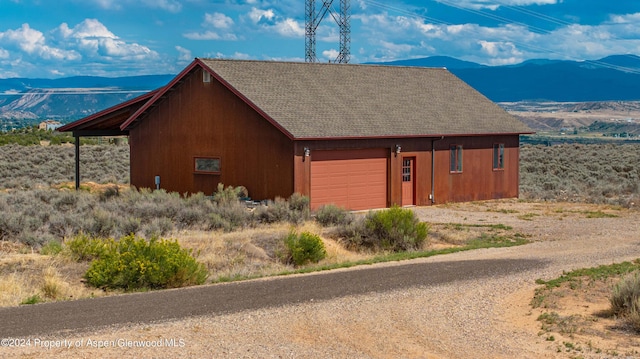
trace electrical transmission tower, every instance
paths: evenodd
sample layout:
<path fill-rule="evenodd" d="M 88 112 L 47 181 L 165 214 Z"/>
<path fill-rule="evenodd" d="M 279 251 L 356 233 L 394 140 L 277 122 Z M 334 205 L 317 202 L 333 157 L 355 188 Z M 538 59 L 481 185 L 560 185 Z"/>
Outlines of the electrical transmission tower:
<path fill-rule="evenodd" d="M 317 62 L 316 49 L 316 30 L 325 17 L 329 14 L 339 27 L 340 39 L 340 48 L 339 53 L 334 62 L 339 63 L 348 63 L 350 59 L 350 44 L 351 40 L 350 33 L 350 18 L 349 14 L 350 4 L 350 0 L 340 0 L 340 11 L 336 12 L 332 7 L 334 0 L 306 0 L 305 11 L 306 16 L 305 27 L 306 38 L 305 39 L 305 62 Z M 316 3 L 319 3 L 319 10 L 316 12 Z"/>

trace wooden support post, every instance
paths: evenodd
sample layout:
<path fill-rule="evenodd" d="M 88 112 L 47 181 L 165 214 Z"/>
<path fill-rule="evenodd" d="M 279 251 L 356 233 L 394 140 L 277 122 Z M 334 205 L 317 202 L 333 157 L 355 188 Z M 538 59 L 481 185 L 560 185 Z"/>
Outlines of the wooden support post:
<path fill-rule="evenodd" d="M 78 190 L 80 186 L 80 136 L 76 133 L 74 133 L 75 143 L 75 189 Z"/>

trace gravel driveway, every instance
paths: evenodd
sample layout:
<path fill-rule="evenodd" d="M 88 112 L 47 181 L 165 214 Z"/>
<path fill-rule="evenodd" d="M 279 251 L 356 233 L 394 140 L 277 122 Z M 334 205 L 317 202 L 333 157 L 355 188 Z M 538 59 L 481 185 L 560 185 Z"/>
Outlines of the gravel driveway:
<path fill-rule="evenodd" d="M 590 212 L 612 209 L 586 205 L 521 203 L 517 201 L 499 201 L 420 208 L 414 209 L 423 220 L 434 223 L 495 224 L 511 225 L 515 231 L 529 235 L 533 243 L 518 247 L 478 250 L 414 260 L 415 263 L 453 263 L 457 261 L 485 260 L 530 261 L 543 264 L 505 275 L 484 277 L 448 283 L 350 295 L 326 300 L 311 300 L 283 306 L 241 311 L 237 313 L 201 316 L 150 324 L 119 326 L 29 338 L 32 346 L 19 348 L 0 348 L 0 357 L 28 357 L 79 358 L 164 357 L 253 358 L 547 358 L 564 357 L 538 334 L 539 326 L 529 307 L 538 278 L 549 279 L 559 276 L 564 271 L 640 258 L 640 211 L 614 210 L 616 218 L 587 218 Z M 399 266 L 405 263 L 388 263 L 375 266 Z M 70 348 L 44 348 L 55 345 L 69 345 Z"/>

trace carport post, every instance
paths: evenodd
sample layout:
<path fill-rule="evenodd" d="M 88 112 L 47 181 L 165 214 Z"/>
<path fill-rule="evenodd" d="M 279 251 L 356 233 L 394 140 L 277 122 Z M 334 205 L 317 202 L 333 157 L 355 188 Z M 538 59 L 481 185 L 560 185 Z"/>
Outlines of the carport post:
<path fill-rule="evenodd" d="M 76 133 L 74 133 L 75 145 L 75 189 L 78 190 L 80 186 L 80 136 Z"/>

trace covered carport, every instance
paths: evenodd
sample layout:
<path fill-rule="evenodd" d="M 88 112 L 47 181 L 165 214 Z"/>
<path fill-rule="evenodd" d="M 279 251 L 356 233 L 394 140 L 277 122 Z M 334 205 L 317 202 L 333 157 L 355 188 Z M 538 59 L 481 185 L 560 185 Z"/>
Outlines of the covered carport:
<path fill-rule="evenodd" d="M 80 186 L 81 173 L 80 164 L 80 137 L 106 137 L 129 136 L 128 130 L 122 130 L 121 125 L 143 105 L 156 94 L 158 90 L 155 90 L 89 116 L 61 127 L 56 130 L 60 132 L 72 132 L 75 142 L 75 187 L 77 190 Z"/>

